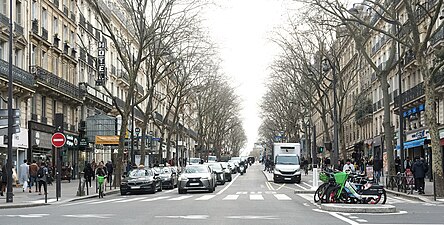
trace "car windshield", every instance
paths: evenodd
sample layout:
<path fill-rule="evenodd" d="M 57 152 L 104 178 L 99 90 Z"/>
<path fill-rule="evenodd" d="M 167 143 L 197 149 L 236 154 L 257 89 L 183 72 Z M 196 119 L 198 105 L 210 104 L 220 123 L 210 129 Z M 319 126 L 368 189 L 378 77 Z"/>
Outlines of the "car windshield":
<path fill-rule="evenodd" d="M 191 158 L 190 161 L 190 163 L 199 163 L 200 162 L 200 158 Z"/>
<path fill-rule="evenodd" d="M 232 156 L 231 161 L 240 161 L 240 157 L 233 157 Z"/>
<path fill-rule="evenodd" d="M 222 169 L 221 165 L 217 163 L 211 163 L 213 164 L 209 164 L 209 165 L 212 169 L 217 171 L 221 171 Z"/>
<path fill-rule="evenodd" d="M 195 166 L 191 167 L 186 167 L 184 172 L 187 173 L 205 173 L 209 172 L 207 167 L 203 166 Z"/>
<path fill-rule="evenodd" d="M 152 172 L 151 170 L 141 169 L 137 169 L 130 171 L 129 176 L 129 177 L 134 178 L 148 176 L 153 176 Z"/>
<path fill-rule="evenodd" d="M 291 165 L 299 165 L 299 158 L 294 156 L 277 156 L 276 159 L 276 164 Z"/>
<path fill-rule="evenodd" d="M 160 172 L 159 170 L 160 174 L 167 174 L 171 173 L 171 169 L 167 167 L 163 168 L 160 168 Z"/>
<path fill-rule="evenodd" d="M 208 161 L 216 161 L 216 156 L 208 156 Z"/>

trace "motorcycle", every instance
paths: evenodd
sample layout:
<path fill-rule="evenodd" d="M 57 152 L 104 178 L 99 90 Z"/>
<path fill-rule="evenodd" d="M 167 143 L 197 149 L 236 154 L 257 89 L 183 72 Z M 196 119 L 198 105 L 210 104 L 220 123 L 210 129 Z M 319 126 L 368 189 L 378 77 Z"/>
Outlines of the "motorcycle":
<path fill-rule="evenodd" d="M 240 165 L 240 169 L 239 167 L 240 171 L 240 174 L 243 175 L 245 170 L 245 166 L 244 165 Z"/>

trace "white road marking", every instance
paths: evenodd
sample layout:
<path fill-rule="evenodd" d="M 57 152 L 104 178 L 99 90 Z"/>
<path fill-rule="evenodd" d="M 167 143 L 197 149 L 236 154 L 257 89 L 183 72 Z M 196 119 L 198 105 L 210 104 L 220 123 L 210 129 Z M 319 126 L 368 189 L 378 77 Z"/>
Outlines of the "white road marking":
<path fill-rule="evenodd" d="M 240 195 L 228 195 L 222 200 L 237 200 L 239 196 Z"/>
<path fill-rule="evenodd" d="M 276 192 L 274 191 L 266 191 L 265 194 L 276 194 Z"/>
<path fill-rule="evenodd" d="M 275 190 L 280 190 L 281 188 L 285 186 L 285 183 L 283 184 L 277 189 Z"/>
<path fill-rule="evenodd" d="M 273 195 L 277 198 L 275 199 L 282 200 L 293 200 L 291 198 L 284 194 L 275 194 Z"/>
<path fill-rule="evenodd" d="M 208 219 L 209 217 L 209 215 L 187 215 L 183 216 L 154 216 L 157 218 L 174 218 L 191 219 Z"/>
<path fill-rule="evenodd" d="M 236 192 L 237 195 L 244 195 L 248 194 L 248 192 Z"/>
<path fill-rule="evenodd" d="M 358 219 L 360 217 L 353 216 L 349 216 L 350 219 Z"/>
<path fill-rule="evenodd" d="M 326 212 L 336 218 L 341 220 L 345 222 L 350 224 L 351 225 L 359 225 L 359 223 L 357 223 L 357 222 L 347 218 L 343 216 L 338 214 L 339 213 L 333 212 Z"/>
<path fill-rule="evenodd" d="M 43 199 L 41 200 L 29 201 L 29 203 L 45 203 L 45 200 Z M 56 202 L 56 199 L 47 199 L 47 203 Z"/>
<path fill-rule="evenodd" d="M 275 216 L 228 216 L 225 218 L 234 219 L 266 219 L 270 220 L 279 219 Z"/>
<path fill-rule="evenodd" d="M 231 186 L 239 176 L 238 174 L 235 178 L 234 176 L 234 180 L 233 178 L 232 181 L 226 186 L 221 190 L 220 191 L 216 193 L 216 195 L 220 195 L 221 194 Z"/>
<path fill-rule="evenodd" d="M 123 200 L 125 198 L 116 198 L 118 199 L 103 200 L 97 201 L 98 202 L 93 202 L 87 203 L 91 205 L 98 204 L 107 203 L 117 201 Z"/>
<path fill-rule="evenodd" d="M 99 218 L 103 219 L 105 218 L 109 218 L 114 214 L 79 214 L 75 215 L 61 215 L 65 217 L 78 218 Z"/>
<path fill-rule="evenodd" d="M 298 194 L 298 196 L 299 196 L 307 200 L 307 201 L 314 202 L 313 195 L 311 194 Z"/>
<path fill-rule="evenodd" d="M 25 214 L 23 215 L 0 215 L 0 217 L 13 217 L 28 218 L 40 218 L 45 216 L 49 216 L 51 214 Z"/>
<path fill-rule="evenodd" d="M 262 195 L 250 195 L 249 199 L 250 197 L 250 200 L 264 200 L 264 199 Z"/>
<path fill-rule="evenodd" d="M 256 193 L 258 194 L 262 194 L 262 192 L 260 191 L 258 192 Z"/>
<path fill-rule="evenodd" d="M 145 199 L 148 197 L 138 197 L 136 198 L 132 198 L 119 201 L 112 202 L 115 203 L 122 203 L 134 201 Z"/>
<path fill-rule="evenodd" d="M 295 186 L 296 186 L 304 190 L 306 190 L 308 189 L 304 187 L 296 183 L 295 182 Z"/>
<path fill-rule="evenodd" d="M 312 187 L 313 186 L 305 182 L 301 182 L 304 184 L 309 187 L 310 190 Z"/>
<path fill-rule="evenodd" d="M 85 204 L 93 202 L 96 202 L 100 200 L 91 200 L 89 201 L 80 201 L 73 203 L 65 204 L 60 206 L 70 206 L 74 205 Z"/>
<path fill-rule="evenodd" d="M 216 196 L 214 195 L 206 195 L 202 196 L 194 200 L 208 200 Z"/>
<path fill-rule="evenodd" d="M 177 201 L 193 197 L 194 196 L 191 195 L 187 196 L 182 196 L 174 198 L 168 199 L 170 201 Z"/>
<path fill-rule="evenodd" d="M 369 222 L 367 220 L 363 219 L 356 219 L 356 221 L 361 222 L 365 222 L 363 223 Z"/>
<path fill-rule="evenodd" d="M 161 197 L 156 197 L 154 198 L 142 200 L 142 202 L 156 201 L 157 200 L 166 199 L 170 197 L 171 196 L 159 196 Z"/>
<path fill-rule="evenodd" d="M 176 191 L 176 189 L 171 189 L 173 190 L 164 191 L 164 193 L 170 193 L 174 191 Z"/>
<path fill-rule="evenodd" d="M 303 205 L 309 207 L 310 205 L 309 204 L 304 202 Z"/>

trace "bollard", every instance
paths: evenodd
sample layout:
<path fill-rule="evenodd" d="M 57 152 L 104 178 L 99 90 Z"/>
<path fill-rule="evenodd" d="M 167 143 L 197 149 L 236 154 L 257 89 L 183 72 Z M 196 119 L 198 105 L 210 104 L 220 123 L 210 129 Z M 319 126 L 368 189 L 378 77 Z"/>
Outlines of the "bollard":
<path fill-rule="evenodd" d="M 317 168 L 313 168 L 313 184 L 312 189 L 317 189 L 318 187 L 318 170 Z"/>
<path fill-rule="evenodd" d="M 85 194 L 85 190 L 84 192 L 85 186 L 85 182 L 86 182 L 83 177 L 83 175 L 82 177 L 83 172 L 79 172 L 79 185 L 77 193 L 77 196 L 84 196 Z"/>
<path fill-rule="evenodd" d="M 44 185 L 45 197 L 45 205 L 47 202 L 47 195 L 48 191 L 47 182 L 43 182 L 45 183 L 42 185 Z"/>
<path fill-rule="evenodd" d="M 433 173 L 433 184 L 434 196 L 434 200 L 436 203 L 436 183 L 435 180 L 436 182 L 435 176 L 436 178 L 436 173 Z"/>
<path fill-rule="evenodd" d="M 98 183 L 97 179 L 93 179 L 95 180 L 95 190 L 97 194 L 98 192 Z"/>

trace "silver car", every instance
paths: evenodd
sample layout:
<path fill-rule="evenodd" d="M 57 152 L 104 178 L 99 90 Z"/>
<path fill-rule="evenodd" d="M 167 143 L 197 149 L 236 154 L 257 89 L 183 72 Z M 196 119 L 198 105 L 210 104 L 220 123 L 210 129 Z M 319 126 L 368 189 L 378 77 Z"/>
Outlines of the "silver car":
<path fill-rule="evenodd" d="M 190 190 L 207 190 L 211 193 L 214 192 L 216 185 L 216 179 L 215 174 L 212 170 L 208 165 L 187 165 L 182 172 L 178 180 L 178 193 L 181 194 L 185 193 Z"/>

